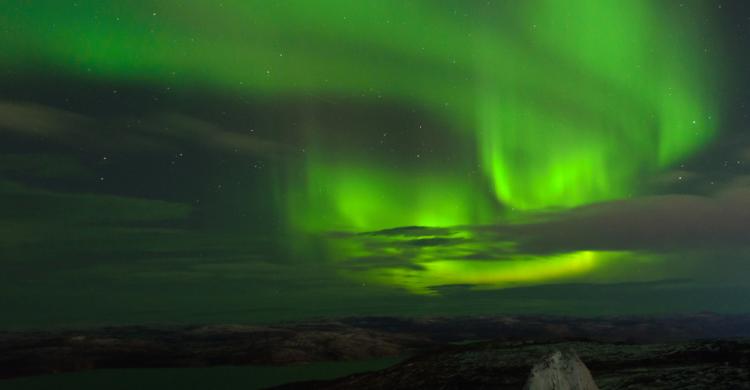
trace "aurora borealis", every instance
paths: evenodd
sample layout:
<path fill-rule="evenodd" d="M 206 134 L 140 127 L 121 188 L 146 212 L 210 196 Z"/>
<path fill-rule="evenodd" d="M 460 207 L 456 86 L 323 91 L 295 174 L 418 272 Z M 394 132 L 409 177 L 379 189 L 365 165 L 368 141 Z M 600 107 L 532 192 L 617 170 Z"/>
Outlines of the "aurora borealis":
<path fill-rule="evenodd" d="M 642 294 L 665 294 L 643 310 L 688 309 L 673 302 L 701 291 L 696 304 L 705 306 L 748 287 L 739 275 L 748 265 L 744 240 L 748 150 L 743 65 L 748 60 L 730 36 L 744 36 L 743 3 L 623 1 L 341 1 L 87 1 L 9 1 L 2 4 L 0 43 L 0 140 L 1 253 L 6 267 L 0 290 L 9 310 L 24 312 L 9 325 L 37 323 L 33 310 L 51 311 L 58 322 L 119 321 L 125 317 L 181 319 L 244 311 L 270 320 L 331 313 L 450 312 L 477 296 L 477 310 L 576 312 L 618 306 L 605 291 L 596 303 L 561 302 L 543 291 L 584 286 L 635 286 L 620 310 L 629 313 Z M 511 297 L 525 288 L 540 292 L 533 303 Z M 93 308 L 67 311 L 65 302 Z M 725 309 L 740 310 L 737 301 Z"/>

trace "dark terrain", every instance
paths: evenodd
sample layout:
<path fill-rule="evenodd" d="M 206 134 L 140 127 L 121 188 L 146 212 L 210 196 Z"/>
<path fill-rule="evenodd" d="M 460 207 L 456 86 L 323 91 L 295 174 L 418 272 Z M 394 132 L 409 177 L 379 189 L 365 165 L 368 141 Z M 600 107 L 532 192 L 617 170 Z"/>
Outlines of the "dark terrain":
<path fill-rule="evenodd" d="M 312 382 L 286 385 L 288 389 L 317 388 L 324 389 L 363 388 L 442 388 L 447 389 L 520 388 L 535 361 L 555 349 L 574 349 L 589 368 L 600 387 L 609 389 L 640 388 L 689 388 L 689 382 L 696 388 L 749 388 L 750 344 L 742 339 L 750 336 L 750 315 L 722 315 L 706 313 L 688 316 L 656 317 L 612 317 L 590 319 L 540 316 L 452 317 L 421 318 L 361 317 L 266 326 L 224 325 L 103 327 L 94 329 L 0 332 L 0 378 L 106 368 L 197 367 L 224 365 L 282 365 L 329 361 L 346 361 L 393 356 L 414 356 L 408 360 L 387 369 L 326 382 Z"/>
<path fill-rule="evenodd" d="M 588 341 L 545 343 L 482 342 L 450 347 L 441 351 L 418 356 L 384 370 L 348 376 L 337 380 L 293 383 L 273 388 L 279 390 L 327 389 L 397 389 L 522 389 L 534 364 L 555 350 L 574 350 L 586 364 L 598 386 L 603 389 L 750 389 L 750 341 L 724 341 L 678 342 L 662 344 L 640 344 L 604 343 Z"/>

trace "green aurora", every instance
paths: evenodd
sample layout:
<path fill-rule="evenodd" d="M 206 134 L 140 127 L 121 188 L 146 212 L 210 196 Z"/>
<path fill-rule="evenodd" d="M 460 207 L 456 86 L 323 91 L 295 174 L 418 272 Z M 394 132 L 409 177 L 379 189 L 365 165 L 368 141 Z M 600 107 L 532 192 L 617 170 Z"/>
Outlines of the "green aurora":
<path fill-rule="evenodd" d="M 198 87 L 263 101 L 290 99 L 354 100 L 364 104 L 400 104 L 443 125 L 413 123 L 416 149 L 395 145 L 399 156 L 372 149 L 357 139 L 373 133 L 389 142 L 389 129 L 351 120 L 342 124 L 319 121 L 314 112 L 296 122 L 294 150 L 285 155 L 268 192 L 279 195 L 274 206 L 293 232 L 322 238 L 323 251 L 332 263 L 341 267 L 376 253 L 356 235 L 328 238 L 330 232 L 364 233 L 407 226 L 446 227 L 499 223 L 524 223 L 548 213 L 647 193 L 649 180 L 687 158 L 716 137 L 719 115 L 716 68 L 704 55 L 700 37 L 712 35 L 711 26 L 697 24 L 701 6 L 683 10 L 663 2 L 605 0 L 500 2 L 362 1 L 337 0 L 185 2 L 176 0 L 135 2 L 80 0 L 73 5 L 55 0 L 34 2 L 6 0 L 0 22 L 9 32 L 0 37 L 0 65 L 16 72 L 31 66 L 97 82 L 130 82 L 177 89 Z M 340 271 L 356 279 L 398 286 L 419 294 L 429 294 L 431 286 L 458 284 L 503 287 L 562 280 L 592 272 L 629 253 L 588 250 L 551 254 L 523 253 L 510 241 L 503 259 L 481 258 L 486 247 L 428 247 L 413 249 L 404 264 L 390 264 L 364 272 Z M 402 259 L 401 238 L 383 238 L 378 257 Z M 298 247 L 303 256 L 313 250 L 301 243 Z"/>
<path fill-rule="evenodd" d="M 306 188 L 312 226 L 372 229 L 416 224 L 445 225 L 481 222 L 494 219 L 466 206 L 456 211 L 456 203 L 470 204 L 487 183 L 501 205 L 524 210 L 575 206 L 634 194 L 643 176 L 681 160 L 713 137 L 715 126 L 709 64 L 705 63 L 687 25 L 692 15 L 672 15 L 650 1 L 579 1 L 569 4 L 550 0 L 527 2 L 521 6 L 467 7 L 466 13 L 492 12 L 483 24 L 452 16 L 446 9 L 420 2 L 383 1 L 360 4 L 347 1 L 328 1 L 325 8 L 308 1 L 274 2 L 228 1 L 219 6 L 206 3 L 158 2 L 129 6 L 107 1 L 82 1 L 75 8 L 53 0 L 33 7 L 18 4 L 4 15 L 3 25 L 34 27 L 31 44 L 2 43 L 17 50 L 6 50 L 4 61 L 48 61 L 69 72 L 90 72 L 103 79 L 168 80 L 172 83 L 203 83 L 263 97 L 283 95 L 366 95 L 406 101 L 450 119 L 455 130 L 475 140 L 486 182 L 470 183 L 455 172 L 428 172 L 426 183 L 405 184 L 416 175 L 382 168 L 386 163 L 365 155 L 331 162 L 317 156 L 332 153 L 337 145 L 319 145 L 320 151 L 303 163 L 309 173 L 306 187 L 324 186 L 326 195 L 311 194 L 318 189 Z M 211 18 L 224 21 L 221 30 L 204 28 Z M 375 60 L 358 55 L 363 46 L 377 52 Z M 428 210 L 404 213 L 395 203 Z M 450 205 L 442 216 L 433 215 L 440 205 Z M 381 29 L 381 19 L 393 28 Z M 340 43 L 323 45 L 334 38 Z"/>

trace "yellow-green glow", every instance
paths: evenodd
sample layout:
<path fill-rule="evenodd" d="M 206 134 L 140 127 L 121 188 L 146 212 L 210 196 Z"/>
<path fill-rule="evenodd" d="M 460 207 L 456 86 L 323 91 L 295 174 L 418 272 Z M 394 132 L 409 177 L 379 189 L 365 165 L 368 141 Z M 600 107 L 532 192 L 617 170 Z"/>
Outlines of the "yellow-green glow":
<path fill-rule="evenodd" d="M 599 263 L 604 254 L 591 251 L 583 251 L 566 254 L 549 256 L 515 256 L 508 259 L 491 261 L 441 260 L 418 263 L 419 269 L 389 268 L 373 271 L 372 280 L 399 286 L 417 294 L 434 294 L 432 287 L 452 285 L 471 285 L 489 288 L 498 288 L 533 284 L 553 281 L 580 275 L 593 270 Z"/>
<path fill-rule="evenodd" d="M 612 261 L 622 261 L 633 255 L 629 252 L 617 251 L 592 251 L 588 250 L 553 254 L 541 254 L 525 253 L 518 248 L 515 242 L 484 237 L 463 229 L 450 229 L 422 235 L 418 231 L 404 232 L 369 233 L 328 239 L 329 255 L 342 269 L 345 276 L 366 282 L 395 286 L 417 294 L 435 295 L 438 287 L 453 285 L 468 285 L 478 288 L 490 289 L 523 286 L 584 278 L 593 272 L 606 273 L 606 265 Z"/>

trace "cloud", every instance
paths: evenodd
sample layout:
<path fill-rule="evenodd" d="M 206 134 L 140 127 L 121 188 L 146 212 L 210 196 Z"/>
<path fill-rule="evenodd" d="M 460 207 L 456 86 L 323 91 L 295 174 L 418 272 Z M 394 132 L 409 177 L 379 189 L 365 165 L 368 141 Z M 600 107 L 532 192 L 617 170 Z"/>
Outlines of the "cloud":
<path fill-rule="evenodd" d="M 137 242 L 143 251 L 143 244 L 164 240 L 164 236 L 178 230 L 184 226 L 192 211 L 191 205 L 187 204 L 150 199 L 100 194 L 59 192 L 29 187 L 15 182 L 0 180 L 0 202 L 5 206 L 0 209 L 0 246 L 6 255 L 2 260 L 11 260 L 15 253 L 17 258 L 30 259 L 36 254 L 47 255 L 51 252 L 56 256 L 64 256 L 66 252 L 77 252 L 104 249 L 111 252 Z M 30 246 L 44 244 L 39 247 Z"/>
<path fill-rule="evenodd" d="M 90 124 L 91 119 L 79 114 L 46 106 L 29 103 L 10 102 L 6 101 L 0 101 L 0 129 L 30 135 L 46 137 L 57 137 L 61 135 L 70 133 L 74 129 L 83 128 Z"/>
<path fill-rule="evenodd" d="M 138 151 L 136 152 L 176 151 L 187 145 L 193 145 L 206 149 L 266 156 L 272 156 L 278 153 L 290 153 L 293 149 L 279 143 L 254 135 L 231 131 L 218 124 L 177 112 L 162 113 L 143 118 L 133 119 L 122 114 L 101 118 L 95 118 L 74 112 L 37 104 L 20 102 L 0 101 L 0 133 L 9 132 L 17 135 L 52 141 L 65 145 L 93 149 Z"/>
<path fill-rule="evenodd" d="M 94 173 L 91 169 L 85 166 L 74 156 L 62 154 L 34 153 L 10 153 L 0 155 L 0 174 L 8 177 L 19 178 L 30 178 L 61 179 L 93 177 Z"/>
<path fill-rule="evenodd" d="M 747 233 L 750 229 L 750 177 L 736 177 L 734 181 L 710 196 L 675 194 L 653 196 L 600 203 L 568 210 L 536 215 L 524 220 L 480 226 L 459 226 L 447 228 L 409 227 L 346 235 L 341 233 L 331 236 L 337 267 L 354 275 L 362 275 L 420 291 L 442 292 L 438 285 L 468 284 L 474 286 L 484 284 L 508 286 L 540 283 L 534 277 L 558 270 L 548 281 L 567 282 L 589 282 L 648 281 L 654 278 L 678 278 L 695 277 L 703 281 L 737 282 L 736 270 L 750 267 L 746 260 L 750 251 Z M 335 252 L 339 243 L 344 250 Z M 723 269 L 720 264 L 732 264 Z M 461 279 L 462 272 L 469 276 Z"/>
<path fill-rule="evenodd" d="M 145 151 L 162 149 L 157 139 L 130 127 L 126 118 L 95 118 L 70 111 L 32 103 L 7 101 L 0 101 L 0 134 L 7 133 L 24 137 L 31 137 L 36 140 L 51 141 L 59 144 L 79 148 L 113 150 L 130 150 Z"/>
<path fill-rule="evenodd" d="M 290 152 L 291 148 L 281 144 L 255 136 L 227 130 L 214 123 L 182 114 L 169 113 L 159 116 L 156 121 L 155 132 L 161 135 L 177 140 L 188 140 L 201 146 L 220 150 L 246 153 L 256 155 L 263 155 L 272 156 L 282 152 Z"/>
<path fill-rule="evenodd" d="M 515 225 L 497 225 L 479 229 L 493 233 L 498 237 L 512 237 L 513 241 L 518 243 L 520 250 L 536 252 L 555 252 L 573 250 L 656 250 L 699 248 L 715 245 L 722 246 L 747 246 L 747 233 L 750 228 L 750 186 L 737 179 L 730 187 L 711 196 L 681 195 L 652 196 L 590 205 L 564 212 L 545 222 Z"/>

